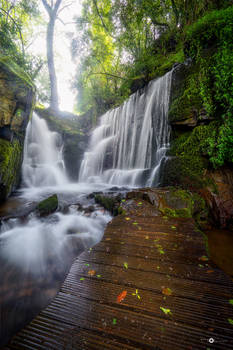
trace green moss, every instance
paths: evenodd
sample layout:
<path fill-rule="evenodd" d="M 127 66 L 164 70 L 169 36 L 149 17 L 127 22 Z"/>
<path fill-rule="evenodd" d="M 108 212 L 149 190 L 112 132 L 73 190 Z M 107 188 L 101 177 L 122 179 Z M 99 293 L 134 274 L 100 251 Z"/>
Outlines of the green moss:
<path fill-rule="evenodd" d="M 167 72 L 170 71 L 175 63 L 181 63 L 183 62 L 185 58 L 184 55 L 183 48 L 178 48 L 177 51 L 169 53 L 166 53 L 166 55 L 159 55 L 155 56 L 155 62 L 157 63 L 154 70 L 151 74 L 150 76 L 153 78 L 159 77 L 163 75 Z"/>
<path fill-rule="evenodd" d="M 194 117 L 198 118 L 203 107 L 202 100 L 200 94 L 200 89 L 198 79 L 198 69 L 196 65 L 189 73 L 184 82 L 180 96 L 173 101 L 169 110 L 169 118 L 170 122 L 178 121 L 187 119 L 194 116 Z"/>
<path fill-rule="evenodd" d="M 41 216 L 49 215 L 50 214 L 56 211 L 56 210 L 58 206 L 58 198 L 56 194 L 55 194 L 42 201 L 38 204 L 37 208 Z"/>
<path fill-rule="evenodd" d="M 0 139 L 0 167 L 1 185 L 2 189 L 1 190 L 1 199 L 6 199 L 3 197 L 7 197 L 13 189 L 17 186 L 19 179 L 20 168 L 21 162 L 22 148 L 18 140 L 14 140 L 10 142 L 6 140 Z"/>
<path fill-rule="evenodd" d="M 121 207 L 123 206 L 119 206 L 118 209 L 118 215 L 126 215 L 126 211 Z"/>
<path fill-rule="evenodd" d="M 232 62 L 233 58 L 233 27 L 232 23 L 233 13 L 233 5 L 226 9 L 209 13 L 194 24 L 187 30 L 186 37 L 186 54 L 192 57 L 200 67 L 199 79 L 200 93 L 205 109 L 209 115 L 214 116 L 219 123 L 218 127 L 214 135 L 208 139 L 210 160 L 214 167 L 218 167 L 223 165 L 228 162 L 233 162 L 233 104 L 232 93 L 233 95 L 233 86 L 232 82 L 233 70 Z M 209 57 L 205 56 L 207 52 L 210 52 Z"/>
<path fill-rule="evenodd" d="M 172 189 L 163 195 L 163 200 L 160 202 L 159 209 L 165 216 L 176 218 L 180 217 L 185 218 L 194 218 L 198 226 L 200 227 L 207 222 L 208 218 L 208 210 L 204 199 L 197 194 L 186 190 L 176 189 L 172 190 Z"/>
<path fill-rule="evenodd" d="M 182 155 L 206 156 L 208 156 L 211 150 L 209 142 L 209 138 L 214 138 L 214 136 L 218 127 L 218 122 L 212 122 L 208 125 L 201 125 L 194 128 L 192 132 L 187 132 L 181 135 L 174 140 L 171 150 L 172 154 L 177 156 Z"/>
<path fill-rule="evenodd" d="M 119 203 L 117 199 L 113 197 L 110 197 L 102 195 L 97 194 L 94 198 L 95 198 L 95 201 L 103 206 L 103 207 L 114 215 L 118 215 L 118 207 Z"/>
<path fill-rule="evenodd" d="M 178 209 L 164 208 L 165 209 L 160 209 L 163 214 L 169 217 L 173 217 L 175 218 L 180 217 L 187 218 L 191 218 L 192 216 L 190 211 L 189 208 Z"/>
<path fill-rule="evenodd" d="M 66 116 L 62 117 L 58 114 L 62 114 L 62 112 L 54 112 L 51 110 L 43 108 L 45 107 L 40 107 L 36 106 L 36 112 L 41 116 L 46 119 L 47 122 L 52 125 L 54 130 L 55 130 L 61 134 L 66 133 L 72 136 L 76 136 L 83 135 L 83 133 L 80 129 L 78 117 L 74 115 L 72 116 L 74 116 L 73 120 L 69 119 L 65 117 Z"/>
<path fill-rule="evenodd" d="M 0 55 L 0 66 L 5 70 L 13 74 L 15 79 L 17 77 L 26 84 L 34 88 L 34 85 L 32 81 L 30 76 L 22 69 L 9 57 Z"/>

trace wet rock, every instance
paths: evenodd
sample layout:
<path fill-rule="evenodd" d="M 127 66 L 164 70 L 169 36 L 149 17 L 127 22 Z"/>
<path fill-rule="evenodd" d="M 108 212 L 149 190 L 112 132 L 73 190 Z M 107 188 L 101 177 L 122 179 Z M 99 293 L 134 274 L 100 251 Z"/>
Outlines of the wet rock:
<path fill-rule="evenodd" d="M 209 213 L 206 205 L 204 199 L 197 194 L 186 190 L 182 190 L 177 188 L 162 188 L 158 189 L 141 189 L 136 191 L 132 191 L 128 193 L 126 197 L 127 199 L 126 204 L 122 205 L 124 209 L 127 213 L 129 208 L 133 208 L 135 211 L 134 204 L 129 201 L 133 200 L 140 201 L 140 200 L 148 202 L 153 208 L 153 212 L 152 216 L 164 216 L 176 218 L 194 218 L 199 227 L 204 228 L 208 223 Z M 147 213 L 149 209 L 148 207 L 144 208 L 146 203 L 140 203 L 140 202 L 135 205 L 137 206 L 142 205 L 141 208 L 142 212 L 145 209 Z"/>
<path fill-rule="evenodd" d="M 37 209 L 39 213 L 40 216 L 45 216 L 51 214 L 57 210 L 58 206 L 58 198 L 56 194 L 53 195 L 42 201 L 37 205 Z"/>
<path fill-rule="evenodd" d="M 30 117 L 34 101 L 35 93 L 35 88 L 29 77 L 24 73 L 22 69 L 18 66 L 8 57 L 0 57 L 0 202 L 2 202 L 16 189 L 20 182 L 20 178 L 23 153 L 24 138 L 27 124 Z"/>
<path fill-rule="evenodd" d="M 120 205 L 121 200 L 123 196 L 124 195 L 117 193 L 113 193 L 109 192 L 107 193 L 99 194 L 95 194 L 94 196 L 95 202 L 101 205 L 112 214 L 114 215 L 118 215 L 118 208 Z"/>
<path fill-rule="evenodd" d="M 214 186 L 210 187 L 210 186 L 206 188 L 201 190 L 201 194 L 207 203 L 209 207 L 214 221 L 216 225 L 220 228 L 229 229 L 233 230 L 233 174 L 232 169 L 225 167 L 209 173 L 209 176 L 213 179 Z"/>

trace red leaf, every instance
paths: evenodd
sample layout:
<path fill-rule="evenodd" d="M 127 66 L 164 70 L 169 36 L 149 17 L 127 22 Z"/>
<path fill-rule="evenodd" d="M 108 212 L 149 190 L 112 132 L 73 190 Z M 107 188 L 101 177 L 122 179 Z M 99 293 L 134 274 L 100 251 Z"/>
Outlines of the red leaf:
<path fill-rule="evenodd" d="M 117 302 L 119 303 L 124 300 L 127 294 L 127 291 L 123 291 L 123 292 L 119 294 L 117 298 Z"/>

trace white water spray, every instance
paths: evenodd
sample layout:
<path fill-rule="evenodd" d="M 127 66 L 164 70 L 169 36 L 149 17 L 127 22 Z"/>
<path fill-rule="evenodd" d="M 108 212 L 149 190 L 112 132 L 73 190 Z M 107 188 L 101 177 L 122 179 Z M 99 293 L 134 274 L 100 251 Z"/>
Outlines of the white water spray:
<path fill-rule="evenodd" d="M 170 129 L 168 123 L 168 113 L 172 73 L 172 70 L 162 77 L 149 83 L 143 91 L 139 91 L 134 94 L 121 106 L 107 113 L 101 117 L 100 125 L 93 131 L 90 142 L 89 149 L 85 154 L 81 167 L 79 177 L 79 181 L 129 186 L 146 186 L 158 185 L 158 178 L 161 161 L 166 157 L 166 152 L 169 147 Z"/>
<path fill-rule="evenodd" d="M 22 171 L 24 184 L 28 187 L 38 187 L 60 185 L 68 184 L 68 180 L 66 174 L 62 152 L 63 150 L 62 138 L 58 133 L 50 131 L 46 123 L 46 121 L 40 118 L 34 113 L 32 118 L 28 125 L 26 134 L 24 152 L 24 157 Z"/>

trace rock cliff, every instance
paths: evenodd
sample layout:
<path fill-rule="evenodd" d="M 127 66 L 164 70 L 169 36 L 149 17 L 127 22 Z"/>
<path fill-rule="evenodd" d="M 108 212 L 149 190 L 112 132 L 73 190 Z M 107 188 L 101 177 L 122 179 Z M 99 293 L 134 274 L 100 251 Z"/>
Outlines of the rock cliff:
<path fill-rule="evenodd" d="M 4 56 L 0 56 L 0 202 L 4 201 L 18 185 L 20 181 L 20 176 L 23 153 L 24 140 L 26 127 L 32 111 L 35 94 L 35 88 L 28 75 L 10 59 Z"/>

